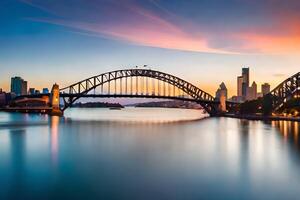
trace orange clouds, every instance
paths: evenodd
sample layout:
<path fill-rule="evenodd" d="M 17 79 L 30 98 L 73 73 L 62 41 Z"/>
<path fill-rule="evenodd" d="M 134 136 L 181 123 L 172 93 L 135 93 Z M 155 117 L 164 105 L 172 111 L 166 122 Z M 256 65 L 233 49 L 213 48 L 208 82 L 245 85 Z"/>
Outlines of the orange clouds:
<path fill-rule="evenodd" d="M 171 20 L 161 13 L 154 12 L 136 4 L 130 3 L 111 4 L 110 6 L 116 11 L 112 12 L 104 12 L 98 15 L 96 10 L 91 10 L 92 16 L 96 17 L 92 19 L 76 18 L 75 13 L 73 19 L 71 10 L 64 16 L 64 10 L 53 10 L 62 15 L 60 19 L 47 18 L 35 18 L 30 20 L 66 26 L 77 30 L 85 34 L 89 34 L 121 41 L 137 45 L 171 49 L 189 51 L 215 53 L 260 53 L 271 54 L 300 53 L 300 24 L 298 18 L 287 13 L 282 12 L 276 16 L 272 16 L 274 20 L 272 24 L 276 26 L 267 28 L 261 25 L 260 26 L 251 24 L 250 30 L 247 30 L 234 27 L 234 22 L 232 22 L 232 30 L 227 28 L 225 32 L 220 32 L 220 27 L 208 26 L 200 26 L 192 18 L 188 19 L 173 15 L 168 14 Z M 85 12 L 89 13 L 90 10 L 85 10 L 79 16 L 85 16 Z M 178 23 L 175 18 L 182 19 Z M 36 5 L 31 2 L 30 5 Z M 47 10 L 51 10 L 50 6 Z M 188 28 L 185 24 L 189 24 Z"/>
<path fill-rule="evenodd" d="M 300 53 L 300 21 L 294 16 L 290 16 L 281 14 L 277 21 L 276 27 L 273 27 L 274 31 L 270 32 L 258 31 L 259 32 L 252 31 L 246 32 L 242 32 L 235 35 L 238 40 L 243 40 L 245 45 L 243 48 L 246 49 L 253 49 L 260 53 L 268 53 L 283 54 L 296 53 Z"/>
<path fill-rule="evenodd" d="M 244 33 L 246 34 L 241 34 L 237 37 L 245 41 L 245 46 L 242 48 L 246 49 L 244 50 L 251 49 L 259 53 L 283 54 L 296 53 L 300 53 L 300 35 L 296 35 L 276 36 L 259 34 L 251 33 Z"/>

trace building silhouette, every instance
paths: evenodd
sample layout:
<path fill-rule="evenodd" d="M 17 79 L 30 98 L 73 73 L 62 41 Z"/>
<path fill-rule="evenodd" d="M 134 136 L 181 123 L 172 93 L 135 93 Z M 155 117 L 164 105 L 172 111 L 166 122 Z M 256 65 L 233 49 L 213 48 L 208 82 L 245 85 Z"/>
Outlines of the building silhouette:
<path fill-rule="evenodd" d="M 261 91 L 263 96 L 269 93 L 270 91 L 270 84 L 266 83 L 265 83 L 261 85 Z"/>
<path fill-rule="evenodd" d="M 242 68 L 242 75 L 243 79 L 242 86 L 242 96 L 245 98 L 247 95 L 247 91 L 249 87 L 249 77 L 250 79 L 249 75 L 250 77 L 249 72 L 249 67 L 247 68 Z"/>
<path fill-rule="evenodd" d="M 222 82 L 219 86 L 219 87 L 216 92 L 216 100 L 217 98 L 220 102 L 220 107 L 221 111 L 225 112 L 226 110 L 226 105 L 227 95 L 228 93 L 227 88 L 224 82 Z"/>
<path fill-rule="evenodd" d="M 16 96 L 25 95 L 27 94 L 27 81 L 25 81 L 20 77 L 12 77 L 11 80 L 11 92 L 15 94 Z"/>
<path fill-rule="evenodd" d="M 35 94 L 35 88 L 29 88 L 29 94 L 31 95 Z"/>
<path fill-rule="evenodd" d="M 47 88 L 43 88 L 42 91 L 43 94 L 48 94 L 49 93 L 49 89 Z"/>
<path fill-rule="evenodd" d="M 237 79 L 237 96 L 241 97 L 242 95 L 242 89 L 243 85 L 242 87 L 243 83 L 243 76 L 238 76 Z"/>
<path fill-rule="evenodd" d="M 254 80 L 251 86 L 252 87 L 248 87 L 247 90 L 246 100 L 252 100 L 257 99 L 257 85 L 255 81 Z"/>

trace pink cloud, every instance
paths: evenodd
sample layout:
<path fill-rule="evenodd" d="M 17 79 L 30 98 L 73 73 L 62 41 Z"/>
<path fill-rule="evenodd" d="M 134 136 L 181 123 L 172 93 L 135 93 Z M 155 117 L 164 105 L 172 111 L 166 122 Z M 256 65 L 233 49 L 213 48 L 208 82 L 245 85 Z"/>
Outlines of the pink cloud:
<path fill-rule="evenodd" d="M 60 16 L 60 19 L 46 18 L 30 18 L 31 20 L 59 25 L 69 27 L 85 34 L 89 34 L 121 41 L 137 45 L 189 51 L 216 53 L 248 53 L 252 52 L 267 53 L 283 53 L 300 52 L 300 28 L 299 23 L 296 16 L 291 16 L 282 12 L 277 16 L 273 16 L 278 22 L 275 26 L 270 28 L 260 27 L 251 27 L 247 30 L 234 30 L 225 33 L 225 32 L 211 34 L 203 27 L 204 31 L 201 31 L 197 24 L 191 21 L 184 23 L 197 28 L 191 30 L 182 24 L 183 20 L 179 23 L 170 22 L 163 15 L 159 15 L 148 10 L 129 1 L 117 3 L 110 1 L 108 7 L 113 8 L 110 12 L 105 9 L 98 11 L 97 8 L 102 8 L 105 6 L 96 4 L 78 11 L 66 6 L 62 7 L 54 7 L 50 4 L 43 5 L 35 4 L 28 0 L 24 0 L 28 4 L 38 7 Z M 177 17 L 168 11 L 167 16 Z M 159 5 L 154 1 L 155 7 Z"/>

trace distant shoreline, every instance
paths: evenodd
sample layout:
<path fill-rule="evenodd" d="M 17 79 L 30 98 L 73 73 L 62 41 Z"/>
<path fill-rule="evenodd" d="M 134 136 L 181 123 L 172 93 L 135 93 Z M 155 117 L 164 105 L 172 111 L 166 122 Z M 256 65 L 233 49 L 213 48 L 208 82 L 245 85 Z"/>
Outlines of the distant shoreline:
<path fill-rule="evenodd" d="M 70 107 L 72 108 L 123 108 L 125 107 L 118 103 L 99 102 L 88 102 L 86 103 L 75 103 L 75 104 Z"/>

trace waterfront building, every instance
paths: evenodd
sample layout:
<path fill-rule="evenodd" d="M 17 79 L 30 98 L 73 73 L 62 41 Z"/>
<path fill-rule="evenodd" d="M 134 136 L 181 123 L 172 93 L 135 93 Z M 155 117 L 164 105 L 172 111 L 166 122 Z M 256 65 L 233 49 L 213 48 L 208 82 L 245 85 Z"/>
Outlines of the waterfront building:
<path fill-rule="evenodd" d="M 15 94 L 17 95 L 15 96 L 26 95 L 27 93 L 27 81 L 25 81 L 20 77 L 12 77 L 11 80 L 11 92 Z"/>
<path fill-rule="evenodd" d="M 266 83 L 265 83 L 261 85 L 261 91 L 263 95 L 263 96 L 269 93 L 270 91 L 270 84 Z"/>
<path fill-rule="evenodd" d="M 31 95 L 35 94 L 35 88 L 29 88 L 29 94 Z"/>
<path fill-rule="evenodd" d="M 10 101 L 15 98 L 15 94 L 13 93 L 8 93 L 1 91 L 0 94 L 0 107 L 3 107 L 9 104 Z"/>
<path fill-rule="evenodd" d="M 49 89 L 47 88 L 43 88 L 42 91 L 43 94 L 48 94 L 49 93 Z"/>
<path fill-rule="evenodd" d="M 0 107 L 4 106 L 5 104 L 6 106 L 6 93 L 1 91 L 3 90 L 1 88 L 0 91 Z"/>

